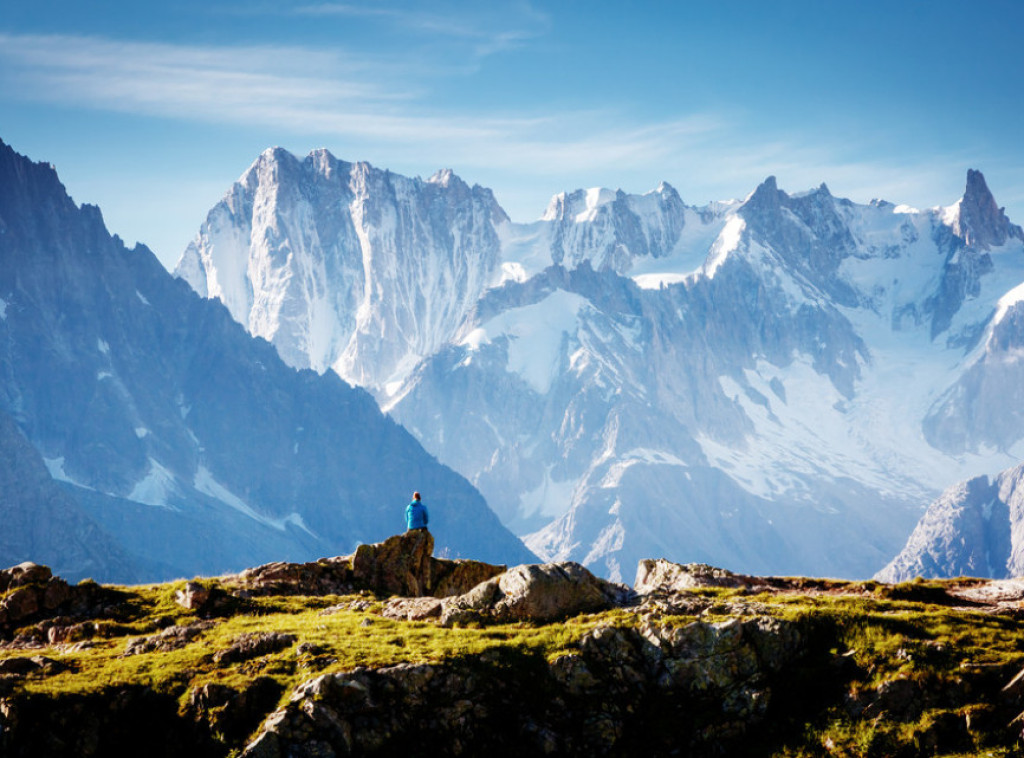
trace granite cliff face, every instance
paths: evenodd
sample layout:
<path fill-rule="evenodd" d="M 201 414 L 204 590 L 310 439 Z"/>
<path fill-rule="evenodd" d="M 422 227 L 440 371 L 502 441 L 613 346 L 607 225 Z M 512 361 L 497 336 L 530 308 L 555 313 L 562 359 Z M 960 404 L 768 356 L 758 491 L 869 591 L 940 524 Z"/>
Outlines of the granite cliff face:
<path fill-rule="evenodd" d="M 220 299 L 251 333 L 272 342 L 289 365 L 321 371 L 332 368 L 345 379 L 360 385 L 381 386 L 400 377 L 422 357 L 444 345 L 501 264 L 496 226 L 508 220 L 488 189 L 468 186 L 449 171 L 441 171 L 426 181 L 399 176 L 363 163 L 348 164 L 320 149 L 301 161 L 282 149 L 266 150 L 209 215 L 197 238 L 182 257 L 176 272 L 204 296 Z"/>
<path fill-rule="evenodd" d="M 545 559 L 579 561 L 605 576 L 619 578 L 638 560 L 650 554 L 710 562 L 752 572 L 870 576 L 896 553 L 926 504 L 951 482 L 1005 469 L 1024 453 L 1020 365 L 1019 286 L 1024 280 L 1024 233 L 1000 211 L 980 172 L 969 172 L 964 197 L 949 207 L 919 210 L 880 201 L 864 206 L 833 196 L 825 185 L 803 194 L 787 194 L 771 176 L 745 200 L 688 207 L 668 184 L 642 196 L 599 188 L 556 195 L 542 218 L 531 224 L 510 223 L 487 192 L 446 173 L 425 182 L 335 160 L 320 150 L 303 160 L 268 150 L 213 210 L 177 270 L 203 294 L 223 299 L 250 330 L 270 336 L 285 356 L 304 352 L 283 316 L 266 324 L 250 315 L 271 301 L 283 313 L 311 313 L 328 297 L 342 335 L 328 357 L 303 364 L 334 369 L 366 387 L 425 447 L 477 485 L 499 517 Z M 374 293 L 385 293 L 391 312 L 373 306 Z M 380 355 L 350 346 L 378 342 Z M 259 198 L 279 198 L 270 214 Z"/>
<path fill-rule="evenodd" d="M 3 439 L 16 448 L 20 434 L 39 454 L 8 475 L 20 482 L 19 501 L 5 501 L 4 508 L 18 510 L 0 541 L 10 562 L 43 557 L 25 550 L 70 550 L 53 561 L 71 575 L 131 579 L 218 573 L 274 559 L 299 559 L 342 552 L 389 534 L 401 525 L 402 509 L 413 489 L 425 491 L 442 549 L 456 556 L 469 552 L 498 560 L 524 560 L 531 554 L 499 522 L 470 484 L 427 454 L 409 434 L 383 415 L 371 397 L 336 377 L 286 367 L 272 346 L 245 333 L 221 304 L 198 297 L 185 283 L 170 276 L 146 248 L 127 249 L 106 231 L 98 209 L 72 203 L 51 167 L 35 164 L 0 143 L 0 411 L 17 425 Z M 50 523 L 58 506 L 69 516 Z M 49 475 L 39 474 L 40 457 Z M 48 543 L 37 535 L 51 531 Z"/>

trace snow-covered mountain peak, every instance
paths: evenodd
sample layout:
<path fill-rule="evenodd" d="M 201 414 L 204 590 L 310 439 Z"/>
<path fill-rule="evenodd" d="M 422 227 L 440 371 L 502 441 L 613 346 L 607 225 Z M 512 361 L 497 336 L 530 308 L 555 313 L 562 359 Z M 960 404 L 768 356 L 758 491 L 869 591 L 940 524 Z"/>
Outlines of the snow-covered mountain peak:
<path fill-rule="evenodd" d="M 659 195 L 672 196 L 681 199 L 677 190 L 672 185 L 665 181 L 661 181 L 657 187 L 651 192 Z"/>
<path fill-rule="evenodd" d="M 347 173 L 349 164 L 338 160 L 331 152 L 325 148 L 318 148 L 311 151 L 306 158 L 304 162 L 313 168 L 314 173 L 323 177 L 329 180 L 333 178 L 336 172 Z"/>
<path fill-rule="evenodd" d="M 788 196 L 792 199 L 816 198 L 820 200 L 833 199 L 833 197 L 826 183 L 822 182 L 818 187 L 807 191 L 794 193 Z"/>
<path fill-rule="evenodd" d="M 878 200 L 866 205 L 833 196 L 826 184 L 789 195 L 770 175 L 745 199 L 688 207 L 669 183 L 640 195 L 600 187 L 560 193 L 533 224 L 512 224 L 487 189 L 466 184 L 449 170 L 415 180 L 361 164 L 337 164 L 349 172 L 336 183 L 290 182 L 290 171 L 277 171 L 282 202 L 260 207 L 249 188 L 236 189 L 202 244 L 220 281 L 234 270 L 218 255 L 234 247 L 255 311 L 280 301 L 274 344 L 298 366 L 308 345 L 329 345 L 334 352 L 308 350 L 309 366 L 330 368 L 369 389 L 444 462 L 471 476 L 498 510 L 524 533 L 547 528 L 544 555 L 626 563 L 638 543 L 665 553 L 686 542 L 688 560 L 720 555 L 744 565 L 755 557 L 781 570 L 767 541 L 785 541 L 797 565 L 833 566 L 840 573 L 875 571 L 897 548 L 893 531 L 909 527 L 918 507 L 949 477 L 992 471 L 989 442 L 1011 448 L 1024 424 L 1006 423 L 998 439 L 967 422 L 959 400 L 979 393 L 957 388 L 958 375 L 991 343 L 991 366 L 1007 373 L 998 390 L 1016 383 L 1012 359 L 1024 348 L 1023 243 L 995 244 L 1016 236 L 978 174 L 969 174 L 966 196 L 950 209 L 917 210 Z M 667 492 L 688 493 L 670 544 L 643 526 Z M 820 553 L 819 526 L 830 534 L 844 556 Z"/>
<path fill-rule="evenodd" d="M 601 207 L 612 203 L 624 195 L 621 190 L 613 190 L 601 187 L 586 189 L 578 189 L 570 193 L 562 192 L 553 197 L 543 215 L 541 220 L 581 223 L 592 221 Z"/>
<path fill-rule="evenodd" d="M 284 164 L 291 166 L 297 166 L 301 163 L 298 158 L 290 152 L 284 148 L 279 146 L 275 146 L 266 149 L 262 152 L 250 167 L 249 171 L 258 170 L 263 167 Z"/>
<path fill-rule="evenodd" d="M 377 169 L 365 162 L 345 163 L 321 148 L 301 160 L 279 147 L 265 151 L 213 210 L 178 264 L 177 273 L 203 295 L 222 299 L 234 317 L 256 335 L 271 340 L 285 360 L 293 366 L 336 371 L 349 381 L 380 390 L 386 382 L 399 380 L 420 359 L 443 344 L 494 277 L 500 265 L 500 245 L 495 228 L 509 220 L 488 189 L 469 186 L 448 169 L 425 181 Z"/>
<path fill-rule="evenodd" d="M 453 182 L 465 184 L 450 168 L 445 168 L 437 171 L 428 178 L 427 182 L 444 187 L 448 187 Z"/>

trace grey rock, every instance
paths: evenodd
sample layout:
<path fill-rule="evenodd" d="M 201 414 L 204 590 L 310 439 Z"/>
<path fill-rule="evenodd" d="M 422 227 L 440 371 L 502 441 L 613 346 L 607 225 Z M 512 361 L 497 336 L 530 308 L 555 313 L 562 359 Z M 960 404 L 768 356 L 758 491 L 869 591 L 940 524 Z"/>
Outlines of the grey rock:
<path fill-rule="evenodd" d="M 243 634 L 233 640 L 231 646 L 225 649 L 216 651 L 213 656 L 214 662 L 220 665 L 226 665 L 278 652 L 291 646 L 296 640 L 295 635 L 283 633 L 269 632 L 259 632 Z"/>
<path fill-rule="evenodd" d="M 175 596 L 175 602 L 179 605 L 188 610 L 196 610 L 202 608 L 210 598 L 210 590 L 197 582 L 190 581 L 185 584 L 185 589 L 176 591 Z"/>
<path fill-rule="evenodd" d="M 758 578 L 734 574 L 727 570 L 713 567 L 706 564 L 676 564 L 663 559 L 654 560 L 644 559 L 638 565 L 634 588 L 639 595 L 659 593 L 664 594 L 676 593 L 700 587 L 750 588 L 763 583 Z"/>
<path fill-rule="evenodd" d="M 525 621 L 548 622 L 578 614 L 598 611 L 612 607 L 619 596 L 619 589 L 605 580 L 599 579 L 581 565 L 570 562 L 522 565 L 514 567 L 494 578 L 482 583 L 466 594 L 444 600 L 441 613 L 441 624 L 446 626 L 473 621 Z"/>
<path fill-rule="evenodd" d="M 208 621 L 201 621 L 185 625 L 177 625 L 169 627 L 154 635 L 130 640 L 126 645 L 123 657 L 155 652 L 165 652 L 179 649 L 190 643 L 204 632 L 216 625 L 216 622 Z"/>
<path fill-rule="evenodd" d="M 313 563 L 300 564 L 276 562 L 245 570 L 237 575 L 226 577 L 228 584 L 237 585 L 236 593 L 263 593 L 316 595 L 341 594 L 358 591 L 407 597 L 433 596 L 442 597 L 461 594 L 505 570 L 506 566 L 468 560 L 453 560 L 432 557 L 434 542 L 431 532 L 412 531 L 394 535 L 379 543 L 359 545 L 354 555 L 325 558 Z M 366 608 L 369 601 L 354 601 Z"/>

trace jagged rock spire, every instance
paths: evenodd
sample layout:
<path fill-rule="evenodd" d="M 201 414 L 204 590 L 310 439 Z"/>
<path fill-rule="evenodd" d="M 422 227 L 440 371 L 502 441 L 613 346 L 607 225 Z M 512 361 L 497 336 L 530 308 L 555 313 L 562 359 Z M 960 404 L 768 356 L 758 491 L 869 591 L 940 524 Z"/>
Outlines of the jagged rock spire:
<path fill-rule="evenodd" d="M 1003 245 L 1011 238 L 1024 239 L 1024 233 L 1019 226 L 1011 224 L 1005 213 L 1005 209 L 998 206 L 981 172 L 970 168 L 967 173 L 967 181 L 964 195 L 960 202 L 959 213 L 954 225 L 954 230 L 967 244 L 979 249 L 986 249 Z"/>

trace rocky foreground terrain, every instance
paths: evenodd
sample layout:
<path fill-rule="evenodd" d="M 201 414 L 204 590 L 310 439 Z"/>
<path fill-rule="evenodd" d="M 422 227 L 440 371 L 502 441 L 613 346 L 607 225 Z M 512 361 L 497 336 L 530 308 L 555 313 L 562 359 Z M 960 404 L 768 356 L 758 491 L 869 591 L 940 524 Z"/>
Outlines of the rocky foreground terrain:
<path fill-rule="evenodd" d="M 1024 580 L 949 580 L 893 584 L 744 576 L 698 564 L 642 561 L 633 588 L 604 581 L 574 562 L 506 567 L 431 558 L 433 539 L 428 533 L 412 533 L 360 548 L 352 555 L 303 564 L 274 563 L 219 578 L 130 587 L 64 582 L 45 567 L 26 563 L 0 572 L 0 756 L 238 756 L 262 758 L 363 755 L 859 756 L 1020 755 L 1024 702 Z"/>

